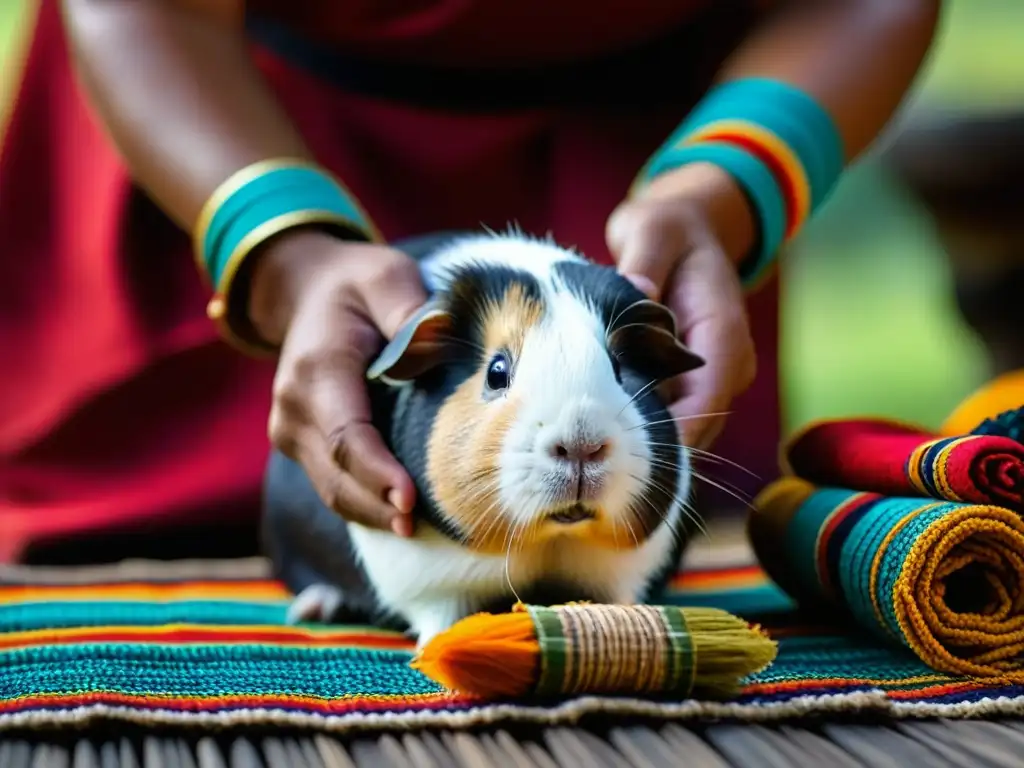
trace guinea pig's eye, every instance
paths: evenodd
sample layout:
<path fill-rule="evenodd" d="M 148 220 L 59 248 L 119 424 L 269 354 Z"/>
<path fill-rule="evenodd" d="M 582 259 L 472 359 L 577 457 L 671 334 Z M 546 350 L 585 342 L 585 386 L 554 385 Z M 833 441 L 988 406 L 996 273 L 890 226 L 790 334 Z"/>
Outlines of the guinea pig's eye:
<path fill-rule="evenodd" d="M 492 390 L 503 390 L 508 388 L 510 381 L 510 364 L 506 354 L 497 354 L 491 361 L 487 369 L 486 380 L 487 387 Z"/>

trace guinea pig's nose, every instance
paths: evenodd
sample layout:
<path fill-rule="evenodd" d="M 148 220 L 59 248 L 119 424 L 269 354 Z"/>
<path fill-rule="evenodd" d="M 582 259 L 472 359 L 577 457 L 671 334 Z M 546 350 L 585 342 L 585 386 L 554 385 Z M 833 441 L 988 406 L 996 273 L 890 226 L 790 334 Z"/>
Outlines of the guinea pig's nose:
<path fill-rule="evenodd" d="M 551 454 L 554 458 L 574 462 L 596 462 L 604 460 L 609 450 L 609 440 L 581 440 L 559 440 L 554 442 L 551 447 Z"/>

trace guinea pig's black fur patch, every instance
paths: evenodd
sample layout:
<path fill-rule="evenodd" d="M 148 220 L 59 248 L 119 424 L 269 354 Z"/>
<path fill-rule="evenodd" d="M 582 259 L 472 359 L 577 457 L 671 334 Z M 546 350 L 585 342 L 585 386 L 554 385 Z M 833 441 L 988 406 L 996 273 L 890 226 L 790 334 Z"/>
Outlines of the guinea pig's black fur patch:
<path fill-rule="evenodd" d="M 606 327 L 610 326 L 616 315 L 630 305 L 648 298 L 628 280 L 619 275 L 614 268 L 590 263 L 584 264 L 566 261 L 554 267 L 558 277 L 577 298 L 592 304 L 599 314 Z"/>

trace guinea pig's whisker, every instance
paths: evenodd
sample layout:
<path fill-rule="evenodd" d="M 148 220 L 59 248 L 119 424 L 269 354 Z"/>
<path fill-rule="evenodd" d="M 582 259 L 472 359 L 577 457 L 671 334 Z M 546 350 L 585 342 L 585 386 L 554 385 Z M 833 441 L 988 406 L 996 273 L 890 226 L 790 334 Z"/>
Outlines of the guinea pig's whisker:
<path fill-rule="evenodd" d="M 508 538 L 508 542 L 504 564 L 504 571 L 506 583 L 517 603 L 523 602 L 514 585 L 511 576 L 511 570 L 510 566 L 512 546 L 516 536 L 516 532 L 518 528 L 518 523 L 514 523 L 509 532 Z"/>
<path fill-rule="evenodd" d="M 502 504 L 502 500 L 496 493 L 498 489 L 499 482 L 496 478 L 486 487 L 482 488 L 470 498 L 474 499 L 478 497 L 483 497 L 480 501 L 490 500 L 489 504 L 477 517 L 486 520 L 487 524 L 478 538 L 485 540 L 490 536 L 496 527 L 502 520 L 502 515 L 492 514 L 499 510 Z"/>
<path fill-rule="evenodd" d="M 655 458 L 649 458 L 648 460 L 653 466 L 669 470 L 674 472 L 678 472 L 683 468 L 678 464 L 668 461 L 662 460 Z"/>
<path fill-rule="evenodd" d="M 667 470 L 678 473 L 681 468 L 679 465 L 669 462 L 660 460 L 656 458 L 647 458 L 647 460 L 653 467 Z M 671 498 L 675 498 L 676 494 L 672 491 L 657 483 L 653 479 L 649 478 L 646 482 L 653 487 Z"/>
<path fill-rule="evenodd" d="M 639 425 L 630 428 L 625 431 L 634 431 L 646 427 L 669 423 L 674 423 L 698 419 L 730 415 L 733 411 L 726 411 L 724 412 L 717 412 L 688 415 L 653 421 L 647 421 Z"/>
<path fill-rule="evenodd" d="M 652 464 L 674 470 L 679 470 L 683 468 L 681 464 L 674 462 L 669 459 L 653 455 L 646 455 L 632 452 L 628 455 L 645 460 Z"/>
<path fill-rule="evenodd" d="M 649 488 L 660 492 L 671 501 L 677 500 L 677 493 L 671 490 L 652 478 L 642 478 L 633 474 L 629 475 L 634 478 L 645 489 L 638 494 L 642 498 L 646 498 Z M 658 508 L 652 501 L 652 510 L 662 518 L 666 514 Z"/>
<path fill-rule="evenodd" d="M 687 519 L 693 522 L 695 526 L 709 544 L 711 543 L 711 537 L 708 529 L 704 523 L 702 518 L 696 508 L 687 502 L 683 502 L 680 508 L 681 513 L 685 515 Z"/>
<path fill-rule="evenodd" d="M 736 498 L 745 499 L 749 507 L 752 500 L 750 494 L 744 492 L 744 490 L 734 483 L 719 478 L 716 480 L 726 493 L 731 495 Z M 694 471 L 693 475 L 695 479 L 702 480 L 707 482 L 710 478 L 706 476 L 702 476 L 698 473 Z"/>
<path fill-rule="evenodd" d="M 618 527 L 619 523 L 617 518 L 613 516 L 611 519 L 611 528 L 613 540 L 613 544 L 615 548 L 618 548 Z"/>
<path fill-rule="evenodd" d="M 710 534 L 702 519 L 696 509 L 685 500 L 680 500 L 680 512 L 688 519 L 692 522 L 697 529 L 706 539 L 710 540 Z M 664 493 L 668 493 L 667 489 L 656 484 L 650 483 Z M 657 509 L 652 503 L 652 508 Z M 675 494 L 671 494 L 675 499 Z"/>
<path fill-rule="evenodd" d="M 693 523 L 698 532 L 706 538 L 710 542 L 710 535 L 707 528 L 694 508 L 683 501 L 680 506 L 680 512 Z M 662 514 L 652 500 L 648 498 L 647 493 L 640 494 L 640 500 L 652 510 L 658 514 Z M 682 532 L 674 528 L 670 528 L 674 540 L 679 541 L 682 539 Z M 633 515 L 638 514 L 633 509 Z"/>
<path fill-rule="evenodd" d="M 497 511 L 501 504 L 500 499 L 493 499 L 487 507 L 480 515 L 479 517 L 488 521 L 485 529 L 479 534 L 479 538 L 486 541 L 501 521 L 501 516 L 492 513 Z"/>
<path fill-rule="evenodd" d="M 634 542 L 634 546 L 639 547 L 640 543 L 634 529 L 630 522 L 631 518 L 635 520 L 639 518 L 639 514 L 634 503 L 630 503 L 626 508 L 622 521 L 627 531 Z M 640 494 L 633 501 L 647 504 L 651 503 Z M 654 509 L 653 504 L 650 508 Z"/>
<path fill-rule="evenodd" d="M 646 445 L 655 447 L 676 448 L 682 447 L 688 453 L 693 454 L 693 458 L 698 458 L 730 466 L 735 468 L 745 473 L 754 479 L 761 480 L 760 476 L 742 465 L 725 457 L 706 450 L 689 446 L 681 446 L 677 443 L 670 443 L 658 442 L 647 440 Z"/>
<path fill-rule="evenodd" d="M 629 514 L 623 520 L 627 530 L 634 542 L 634 546 L 638 548 L 640 547 L 640 542 L 630 521 L 630 517 L 638 517 L 633 509 L 628 510 Z"/>
<path fill-rule="evenodd" d="M 695 454 L 695 457 L 703 458 L 731 466 L 745 473 L 755 480 L 761 480 L 760 476 L 751 470 L 738 463 L 720 455 L 703 449 L 692 447 L 687 447 L 686 450 Z"/>
<path fill-rule="evenodd" d="M 644 478 L 631 473 L 630 476 L 646 489 L 646 487 L 651 487 L 666 495 L 670 499 L 675 499 L 676 494 L 650 477 Z"/>
<path fill-rule="evenodd" d="M 724 490 L 743 496 L 749 500 L 751 498 L 742 489 L 733 483 L 723 479 L 719 478 L 714 481 L 720 483 Z M 708 482 L 712 479 L 693 470 L 693 474 L 696 478 Z"/>
<path fill-rule="evenodd" d="M 464 497 L 465 506 L 473 509 L 473 518 L 483 520 L 487 519 L 494 520 L 493 516 L 489 516 L 489 514 L 499 502 L 494 499 L 494 494 L 485 490 L 480 489 Z M 479 511 L 479 507 L 486 505 L 486 507 L 483 511 Z"/>
<path fill-rule="evenodd" d="M 697 528 L 706 538 L 710 539 L 710 535 L 700 516 L 692 506 L 688 505 L 687 501 L 684 499 L 680 501 L 680 511 L 689 519 L 694 523 Z M 670 490 L 663 485 L 649 478 L 646 482 L 648 486 L 654 488 L 673 500 L 678 499 L 678 494 Z M 658 511 L 658 507 L 651 502 L 652 509 L 657 513 L 664 516 L 664 513 Z M 646 497 L 646 490 L 640 496 Z"/>
<path fill-rule="evenodd" d="M 760 481 L 760 476 L 743 466 L 737 463 L 716 455 L 702 455 L 698 454 L 691 457 L 693 461 L 703 461 L 716 467 L 729 466 L 737 469 L 754 479 Z"/>
<path fill-rule="evenodd" d="M 625 307 L 622 311 L 618 310 L 618 298 L 613 306 L 611 314 L 611 320 L 605 325 L 605 342 L 607 343 L 612 329 L 625 312 Z"/>
<path fill-rule="evenodd" d="M 616 419 L 633 403 L 640 397 L 642 396 L 654 386 L 658 383 L 659 379 L 653 379 L 647 384 L 638 390 L 624 405 L 616 415 Z"/>
<path fill-rule="evenodd" d="M 743 494 L 736 489 L 728 487 L 728 485 L 714 481 L 709 478 L 694 471 L 693 474 L 694 478 L 720 490 L 732 497 L 751 510 L 755 509 L 749 498 L 744 498 Z"/>
<path fill-rule="evenodd" d="M 677 472 L 684 469 L 690 468 L 672 461 L 655 456 L 645 455 L 633 453 L 629 455 L 646 461 L 654 466 L 663 468 Z M 663 487 L 657 488 L 673 498 L 676 494 Z M 655 485 L 655 481 L 650 479 L 646 481 L 648 484 Z"/>

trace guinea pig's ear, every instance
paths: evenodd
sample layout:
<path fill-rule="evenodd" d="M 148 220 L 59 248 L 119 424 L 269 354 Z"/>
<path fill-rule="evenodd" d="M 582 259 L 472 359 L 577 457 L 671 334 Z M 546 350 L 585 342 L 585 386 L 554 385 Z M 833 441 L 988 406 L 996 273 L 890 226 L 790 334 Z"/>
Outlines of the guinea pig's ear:
<path fill-rule="evenodd" d="M 446 346 L 444 338 L 450 330 L 451 316 L 439 300 L 435 298 L 428 301 L 404 324 L 367 370 L 367 379 L 394 383 L 412 380 L 443 362 Z"/>
<path fill-rule="evenodd" d="M 662 380 L 671 378 L 703 366 L 706 362 L 678 340 L 674 315 L 663 305 L 647 299 L 637 302 L 624 310 L 608 336 L 609 346 L 618 353 L 629 366 L 645 377 Z"/>

